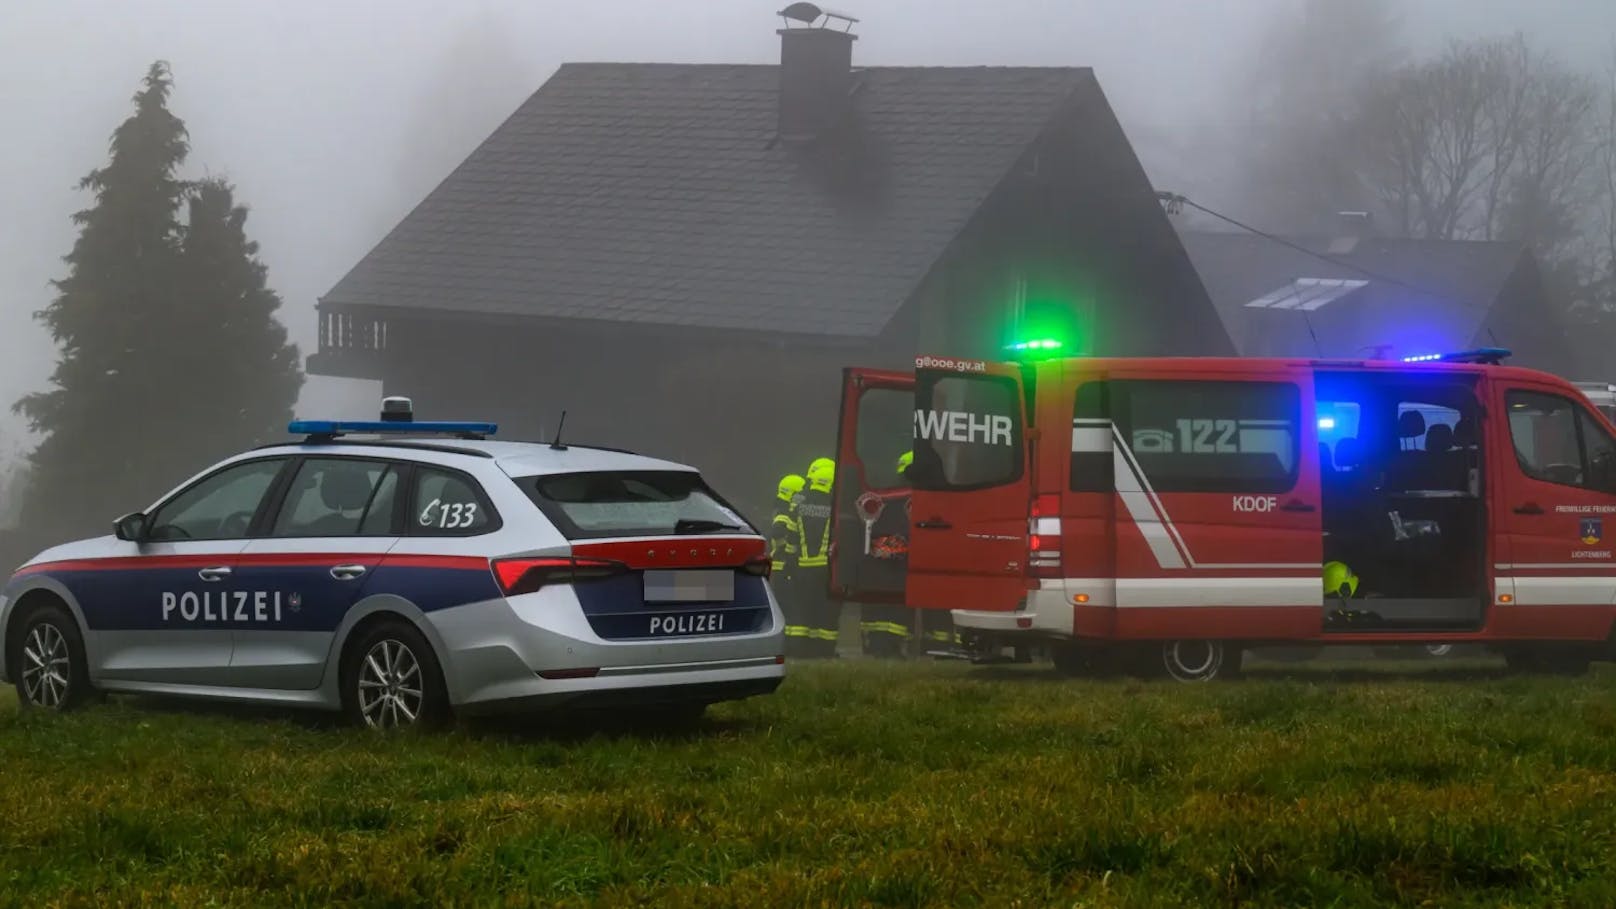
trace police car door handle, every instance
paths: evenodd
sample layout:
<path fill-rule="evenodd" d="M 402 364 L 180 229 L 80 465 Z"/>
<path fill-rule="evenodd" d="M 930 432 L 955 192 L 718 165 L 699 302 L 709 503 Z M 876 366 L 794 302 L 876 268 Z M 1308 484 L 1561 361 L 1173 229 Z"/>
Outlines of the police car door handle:
<path fill-rule="evenodd" d="M 222 580 L 227 577 L 232 573 L 232 569 L 227 566 L 221 566 L 217 567 L 206 567 L 198 570 L 198 574 L 201 579 L 205 581 L 217 581 Z"/>
<path fill-rule="evenodd" d="M 915 527 L 921 529 L 951 529 L 953 525 L 947 521 L 939 517 L 935 517 L 930 519 L 920 521 L 915 523 Z"/>
<path fill-rule="evenodd" d="M 1534 502 L 1526 502 L 1515 507 L 1514 510 L 1517 514 L 1530 515 L 1540 515 L 1544 513 L 1543 508 Z"/>
<path fill-rule="evenodd" d="M 329 572 L 334 579 L 341 580 L 348 580 L 355 579 L 363 575 L 367 570 L 365 565 L 351 564 L 349 565 L 340 565 L 332 567 Z"/>

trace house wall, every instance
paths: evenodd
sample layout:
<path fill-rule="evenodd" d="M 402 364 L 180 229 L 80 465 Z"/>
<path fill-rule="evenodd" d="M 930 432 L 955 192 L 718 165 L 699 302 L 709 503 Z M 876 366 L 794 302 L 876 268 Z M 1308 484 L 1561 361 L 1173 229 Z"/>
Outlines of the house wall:
<path fill-rule="evenodd" d="M 1534 256 L 1525 253 L 1504 284 L 1490 309 L 1481 329 L 1471 341 L 1471 347 L 1496 346 L 1512 350 L 1510 364 L 1544 370 L 1572 380 L 1603 380 L 1599 367 L 1569 335 L 1562 314 L 1549 298 Z"/>
<path fill-rule="evenodd" d="M 783 473 L 804 471 L 814 457 L 833 457 L 842 367 L 893 361 L 893 354 L 879 355 L 873 345 L 829 347 L 743 335 L 636 329 L 589 322 L 551 325 L 469 324 L 446 320 L 409 320 L 396 317 L 389 320 L 389 342 L 373 369 L 383 379 L 384 393 L 411 396 L 419 419 L 487 419 L 500 423 L 500 438 L 549 440 L 553 435 L 562 410 L 566 410 L 565 441 L 620 447 L 697 466 L 751 518 L 767 521 L 775 484 Z"/>

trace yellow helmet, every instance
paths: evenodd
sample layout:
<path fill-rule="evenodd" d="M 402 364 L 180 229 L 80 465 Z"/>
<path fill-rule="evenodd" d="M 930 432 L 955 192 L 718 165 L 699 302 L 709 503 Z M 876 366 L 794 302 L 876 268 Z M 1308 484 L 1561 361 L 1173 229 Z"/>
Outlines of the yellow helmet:
<path fill-rule="evenodd" d="M 786 476 L 781 479 L 778 487 L 777 496 L 781 501 L 789 501 L 802 491 L 807 481 L 800 475 L 792 474 Z"/>
<path fill-rule="evenodd" d="M 835 471 L 835 462 L 828 458 L 819 458 L 812 462 L 806 474 L 808 482 L 813 488 L 826 490 L 830 489 L 834 481 Z"/>
<path fill-rule="evenodd" d="M 1355 595 L 1359 582 L 1358 578 L 1345 563 L 1338 561 L 1330 561 L 1323 566 L 1323 588 L 1326 596 L 1334 596 L 1339 595 L 1345 598 L 1350 598 Z"/>
<path fill-rule="evenodd" d="M 900 476 L 910 467 L 913 461 L 913 451 L 906 451 L 897 459 L 897 471 Z"/>

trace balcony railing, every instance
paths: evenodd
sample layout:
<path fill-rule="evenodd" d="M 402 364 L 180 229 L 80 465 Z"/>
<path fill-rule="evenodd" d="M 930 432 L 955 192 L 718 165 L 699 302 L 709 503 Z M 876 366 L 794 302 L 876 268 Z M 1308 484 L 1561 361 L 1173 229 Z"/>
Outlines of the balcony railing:
<path fill-rule="evenodd" d="M 320 315 L 320 327 L 319 346 L 322 351 L 386 351 L 388 344 L 388 322 L 381 318 L 340 311 L 327 311 Z"/>

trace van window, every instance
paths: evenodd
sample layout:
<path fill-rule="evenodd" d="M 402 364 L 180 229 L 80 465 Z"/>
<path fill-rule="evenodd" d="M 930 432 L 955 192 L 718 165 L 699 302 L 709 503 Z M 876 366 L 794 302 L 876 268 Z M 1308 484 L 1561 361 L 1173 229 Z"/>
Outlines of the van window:
<path fill-rule="evenodd" d="M 1300 397 L 1298 387 L 1287 383 L 1130 380 L 1111 383 L 1112 405 L 1117 429 L 1150 486 L 1158 492 L 1286 492 L 1295 486 L 1299 464 Z"/>
<path fill-rule="evenodd" d="M 1075 398 L 1070 469 L 1070 489 L 1075 492 L 1111 492 L 1114 488 L 1113 441 L 1107 385 L 1106 381 L 1089 381 L 1078 386 Z"/>
<path fill-rule="evenodd" d="M 1616 444 L 1598 421 L 1568 398 L 1539 392 L 1512 390 L 1507 395 L 1511 436 L 1518 464 L 1527 476 L 1541 481 L 1604 491 L 1616 491 Z"/>
<path fill-rule="evenodd" d="M 908 474 L 914 488 L 933 491 L 962 491 L 1008 484 L 1023 476 L 1023 431 L 1018 387 L 1012 379 L 996 376 L 929 375 L 921 372 L 916 386 L 914 420 L 914 461 Z"/>

